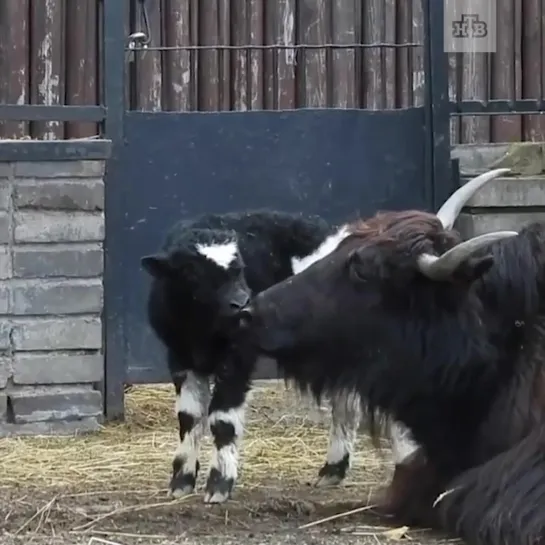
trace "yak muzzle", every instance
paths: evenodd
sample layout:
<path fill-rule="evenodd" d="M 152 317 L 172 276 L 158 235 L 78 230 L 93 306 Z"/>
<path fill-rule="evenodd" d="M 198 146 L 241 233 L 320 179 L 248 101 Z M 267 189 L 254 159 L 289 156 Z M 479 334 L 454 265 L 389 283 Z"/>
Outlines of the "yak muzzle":
<path fill-rule="evenodd" d="M 288 326 L 289 324 L 284 323 L 273 309 L 261 306 L 254 300 L 252 303 L 246 306 L 238 313 L 237 318 L 238 327 L 248 341 L 258 350 L 263 354 L 273 357 L 278 356 L 283 352 L 291 349 L 296 341 L 296 337 L 295 330 Z"/>
<path fill-rule="evenodd" d="M 242 308 L 238 314 L 239 325 L 241 329 L 248 329 L 251 325 L 253 319 L 254 313 L 253 309 L 251 305 L 247 305 L 243 308 Z"/>
<path fill-rule="evenodd" d="M 224 317 L 231 318 L 236 318 L 239 312 L 249 304 L 251 300 L 251 293 L 243 287 L 239 286 L 234 286 L 222 295 L 223 304 L 221 309 L 221 313 Z"/>
<path fill-rule="evenodd" d="M 242 291 L 237 294 L 237 296 L 231 299 L 229 303 L 229 308 L 235 313 L 239 312 L 246 307 L 250 301 L 251 297 L 248 293 Z"/>

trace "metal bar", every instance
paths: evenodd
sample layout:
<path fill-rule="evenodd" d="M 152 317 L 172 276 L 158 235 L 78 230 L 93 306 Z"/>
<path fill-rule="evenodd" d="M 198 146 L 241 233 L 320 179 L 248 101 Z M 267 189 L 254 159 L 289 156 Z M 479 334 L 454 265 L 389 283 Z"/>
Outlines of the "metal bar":
<path fill-rule="evenodd" d="M 545 98 L 544 94 L 545 76 L 545 57 L 543 49 L 545 45 L 544 37 L 545 15 L 545 11 L 543 7 L 543 2 L 540 2 L 539 7 L 539 18 L 540 22 L 539 29 L 540 58 L 540 62 L 539 64 L 541 72 L 539 82 L 539 88 L 538 107 L 540 111 L 545 109 Z"/>
<path fill-rule="evenodd" d="M 192 45 L 166 46 L 126 47 L 126 50 L 135 52 L 142 51 L 175 51 L 216 50 L 229 50 L 233 51 L 240 50 L 284 50 L 288 49 L 293 50 L 324 49 L 357 49 L 388 48 L 399 49 L 415 47 L 424 47 L 421 43 L 412 42 L 403 44 L 378 42 L 374 43 L 360 44 L 362 43 L 342 44 L 327 43 L 325 44 L 258 44 L 236 45 L 221 44 L 215 45 Z"/>
<path fill-rule="evenodd" d="M 126 38 L 124 32 L 124 24 L 125 2 L 118 0 L 103 0 L 103 16 L 104 54 L 103 64 L 104 68 L 104 94 L 105 104 L 108 109 L 108 114 L 105 120 L 105 132 L 107 137 L 113 141 L 115 145 L 121 143 L 123 136 L 124 110 L 125 106 L 124 102 L 125 46 Z"/>
<path fill-rule="evenodd" d="M 111 142 L 107 140 L 81 140 L 76 140 L 53 141 L 35 140 L 24 140 L 4 141 L 0 142 L 0 162 L 31 161 L 35 162 L 54 161 L 87 160 L 97 160 L 109 158 L 111 153 Z"/>
<path fill-rule="evenodd" d="M 452 116 L 457 117 L 468 116 L 468 115 L 477 117 L 480 116 L 487 116 L 492 117 L 496 116 L 517 115 L 536 115 L 545 114 L 545 111 L 536 111 L 535 109 L 531 110 L 515 110 L 506 112 L 502 111 L 492 112 L 487 111 L 477 112 L 473 112 L 453 113 Z"/>
<path fill-rule="evenodd" d="M 507 100 L 499 99 L 498 100 L 482 101 L 475 100 L 471 101 L 450 102 L 450 109 L 451 115 L 459 115 L 511 114 L 534 113 L 545 112 L 545 110 L 539 100 L 533 99 Z"/>
<path fill-rule="evenodd" d="M 447 55 L 444 51 L 444 2 L 433 0 L 423 0 L 423 6 L 425 37 L 425 43 L 426 103 L 428 138 L 429 142 L 428 163 L 431 162 L 429 176 L 431 200 L 436 211 L 452 192 L 455 185 L 452 174 L 452 168 L 450 154 L 450 107 L 448 89 L 448 74 L 449 66 Z"/>
<path fill-rule="evenodd" d="M 124 313 L 123 280 L 118 273 L 122 270 L 120 264 L 124 251 L 122 234 L 125 228 L 122 213 L 105 213 L 105 233 L 104 285 L 105 285 L 103 322 L 105 347 L 104 394 L 105 415 L 108 420 L 120 419 L 124 418 L 124 385 L 126 373 L 125 327 L 123 319 Z M 113 211 L 123 209 L 128 189 L 124 183 L 120 157 L 123 151 L 123 145 L 125 110 L 125 50 L 126 40 L 124 22 L 126 2 L 121 0 L 102 0 L 104 48 L 103 66 L 105 103 L 108 110 L 105 122 L 105 134 L 112 142 L 112 157 L 108 162 L 106 169 L 106 209 Z"/>
<path fill-rule="evenodd" d="M 77 106 L 61 105 L 57 106 L 45 105 L 28 105 L 2 104 L 0 107 L 0 120 L 5 121 L 37 121 L 98 122 L 102 122 L 106 117 L 106 109 L 102 106 Z"/>

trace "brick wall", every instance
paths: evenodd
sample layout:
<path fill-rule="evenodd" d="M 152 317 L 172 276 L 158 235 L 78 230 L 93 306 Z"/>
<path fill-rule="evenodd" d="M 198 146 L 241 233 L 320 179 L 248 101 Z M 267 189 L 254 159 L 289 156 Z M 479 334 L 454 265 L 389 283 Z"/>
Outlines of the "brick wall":
<path fill-rule="evenodd" d="M 103 303 L 104 177 L 105 161 L 0 162 L 0 435 L 15 433 L 60 433 L 98 429 L 103 413 L 102 395 L 99 386 L 104 374 L 102 327 L 101 318 Z"/>

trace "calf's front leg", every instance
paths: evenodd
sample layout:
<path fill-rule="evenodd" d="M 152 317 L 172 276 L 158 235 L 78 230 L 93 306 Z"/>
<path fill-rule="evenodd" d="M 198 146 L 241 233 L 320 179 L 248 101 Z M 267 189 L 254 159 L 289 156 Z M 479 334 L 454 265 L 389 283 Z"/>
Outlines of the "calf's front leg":
<path fill-rule="evenodd" d="M 173 470 L 169 490 L 172 497 L 179 497 L 193 493 L 199 468 L 198 454 L 200 443 L 206 429 L 206 415 L 210 397 L 210 389 L 208 377 L 200 375 L 192 371 L 185 371 L 176 374 L 173 378 L 176 392 L 175 410 L 178 419 L 179 431 L 179 443 L 176 449 L 172 465 Z"/>
<path fill-rule="evenodd" d="M 238 477 L 238 447 L 243 437 L 246 395 L 250 386 L 250 374 L 245 369 L 228 366 L 217 377 L 213 394 L 209 409 L 209 425 L 214 444 L 212 450 L 209 473 L 206 485 L 204 502 L 209 503 L 222 503 L 229 499 Z"/>
<path fill-rule="evenodd" d="M 361 404 L 359 396 L 355 393 L 340 393 L 334 395 L 331 401 L 332 409 L 332 419 L 330 428 L 328 449 L 326 462 L 319 472 L 315 486 L 334 486 L 340 484 L 344 479 L 351 463 L 351 458 L 361 418 Z"/>

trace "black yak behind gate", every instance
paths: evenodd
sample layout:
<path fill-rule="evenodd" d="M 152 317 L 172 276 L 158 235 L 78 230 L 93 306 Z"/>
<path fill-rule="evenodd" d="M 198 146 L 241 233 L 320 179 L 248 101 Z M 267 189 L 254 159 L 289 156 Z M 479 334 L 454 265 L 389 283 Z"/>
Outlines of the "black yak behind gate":
<path fill-rule="evenodd" d="M 402 522 L 445 529 L 475 545 L 527 545 L 545 542 L 545 225 L 534 224 L 515 232 L 491 233 L 462 242 L 451 228 L 464 202 L 483 184 L 507 171 L 500 168 L 468 183 L 450 198 L 436 215 L 416 211 L 383 213 L 352 227 L 352 232 L 334 251 L 299 274 L 260 293 L 240 315 L 245 337 L 261 352 L 280 357 L 285 373 L 313 389 L 316 396 L 355 386 L 368 410 L 386 412 L 409 428 L 418 446 L 389 487 L 381 508 Z"/>

